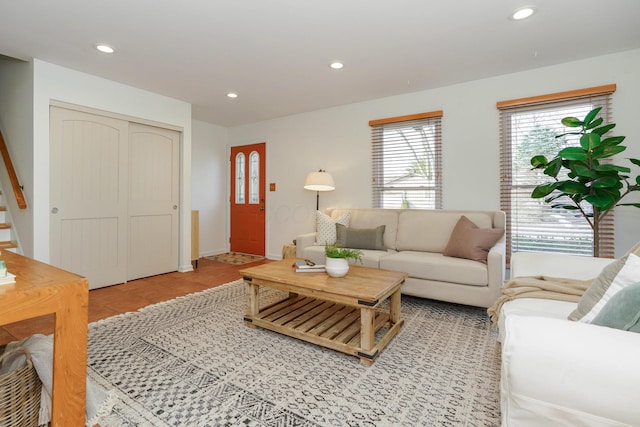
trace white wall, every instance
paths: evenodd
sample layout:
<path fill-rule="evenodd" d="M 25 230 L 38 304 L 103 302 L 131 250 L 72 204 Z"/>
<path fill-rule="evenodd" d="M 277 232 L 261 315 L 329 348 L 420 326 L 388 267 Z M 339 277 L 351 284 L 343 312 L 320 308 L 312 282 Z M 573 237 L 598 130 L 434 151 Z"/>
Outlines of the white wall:
<path fill-rule="evenodd" d="M 277 191 L 267 193 L 267 257 L 280 258 L 282 245 L 302 233 L 314 230 L 315 193 L 304 190 L 302 186 L 307 172 L 322 168 L 333 174 L 336 184 L 336 191 L 320 194 L 320 209 L 330 206 L 371 207 L 370 130 L 368 120 L 443 109 L 443 208 L 448 209 L 472 209 L 499 210 L 499 138 L 497 102 L 506 100 L 615 83 L 618 91 L 613 95 L 613 117 L 617 125 L 616 134 L 627 136 L 625 157 L 640 158 L 640 127 L 635 126 L 640 94 L 640 49 L 615 54 L 419 92 L 338 107 L 236 127 L 229 129 L 229 141 L 232 146 L 267 141 L 267 181 L 277 183 Z M 640 208 L 619 208 L 616 213 L 616 255 L 620 256 L 640 239 Z M 617 163 L 622 164 L 628 161 L 618 158 Z"/>
<path fill-rule="evenodd" d="M 0 178 L 3 192 L 2 203 L 7 206 L 10 212 L 14 238 L 18 237 L 20 247 L 24 255 L 33 256 L 33 207 L 32 203 L 34 186 L 33 177 L 33 130 L 32 124 L 33 104 L 33 68 L 31 63 L 5 58 L 1 58 L 0 63 L 0 129 L 3 133 L 12 162 L 20 183 L 23 187 L 23 193 L 28 207 L 23 210 L 18 208 L 17 203 L 4 163 L 2 163 Z"/>
<path fill-rule="evenodd" d="M 49 261 L 49 107 L 51 100 L 64 102 L 143 119 L 165 124 L 182 129 L 181 153 L 180 200 L 180 255 L 179 267 L 180 271 L 188 271 L 192 269 L 190 252 L 191 232 L 191 141 L 192 137 L 191 106 L 187 103 L 104 79 L 44 62 L 36 59 L 33 63 L 34 76 L 33 147 L 34 192 L 33 197 L 34 225 L 34 257 L 45 262 Z"/>
<path fill-rule="evenodd" d="M 228 199 L 227 195 L 228 153 L 228 129 L 223 127 L 194 120 L 192 124 L 192 209 L 199 210 L 199 246 L 200 256 L 205 256 L 222 253 L 228 251 L 227 225 Z"/>

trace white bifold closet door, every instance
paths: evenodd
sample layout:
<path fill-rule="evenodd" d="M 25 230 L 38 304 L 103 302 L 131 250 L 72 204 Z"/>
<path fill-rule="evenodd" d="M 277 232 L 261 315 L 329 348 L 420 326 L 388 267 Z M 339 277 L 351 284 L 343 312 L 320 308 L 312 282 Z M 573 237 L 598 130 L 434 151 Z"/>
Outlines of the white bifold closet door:
<path fill-rule="evenodd" d="M 87 277 L 92 289 L 177 270 L 178 266 L 179 132 L 59 107 L 50 107 L 50 114 L 50 259 L 52 264 Z"/>

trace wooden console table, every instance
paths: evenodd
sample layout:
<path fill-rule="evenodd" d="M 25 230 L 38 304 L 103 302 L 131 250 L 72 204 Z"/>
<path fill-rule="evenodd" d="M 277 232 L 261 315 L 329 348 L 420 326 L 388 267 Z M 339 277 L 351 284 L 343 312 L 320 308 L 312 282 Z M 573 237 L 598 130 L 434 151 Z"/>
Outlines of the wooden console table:
<path fill-rule="evenodd" d="M 16 275 L 16 284 L 0 285 L 0 324 L 5 324 L 49 314 L 55 314 L 52 399 L 52 408 L 51 427 L 83 426 L 85 422 L 86 406 L 86 369 L 88 318 L 88 280 L 83 277 L 11 252 L 4 249 L 0 255 L 0 259 L 4 259 L 9 272 Z"/>

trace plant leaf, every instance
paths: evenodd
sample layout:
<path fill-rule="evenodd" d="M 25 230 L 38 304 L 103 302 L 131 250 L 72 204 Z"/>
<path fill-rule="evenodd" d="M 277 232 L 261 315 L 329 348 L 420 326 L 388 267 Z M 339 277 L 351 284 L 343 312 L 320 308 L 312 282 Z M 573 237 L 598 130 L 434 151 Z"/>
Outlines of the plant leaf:
<path fill-rule="evenodd" d="M 640 203 L 626 203 L 622 204 L 615 205 L 618 206 L 633 206 L 639 208 L 640 208 Z"/>
<path fill-rule="evenodd" d="M 584 120 L 584 124 L 585 126 L 589 126 L 594 119 L 598 114 L 602 108 L 603 107 L 598 107 L 593 109 L 585 116 Z"/>
<path fill-rule="evenodd" d="M 555 204 L 550 207 L 555 208 L 561 208 L 567 210 L 578 210 L 578 209 L 575 205 L 561 204 Z"/>
<path fill-rule="evenodd" d="M 603 119 L 601 118 L 597 118 L 597 119 L 590 123 L 586 125 L 586 128 L 587 130 L 595 128 L 603 123 Z M 585 122 L 586 124 L 586 120 L 585 118 Z"/>
<path fill-rule="evenodd" d="M 580 144 L 583 149 L 588 151 L 593 149 L 601 144 L 601 140 L 600 135 L 593 133 L 588 133 L 583 135 L 580 139 Z"/>
<path fill-rule="evenodd" d="M 602 140 L 601 145 L 605 145 L 609 146 L 618 145 L 622 142 L 623 142 L 626 137 L 622 136 L 612 136 L 614 137 L 609 137 Z"/>
<path fill-rule="evenodd" d="M 597 159 L 611 157 L 627 149 L 625 148 L 627 147 L 621 146 L 614 145 L 616 146 L 602 146 L 598 147 L 593 150 L 593 158 Z"/>
<path fill-rule="evenodd" d="M 616 187 L 620 180 L 613 176 L 605 176 L 596 179 L 591 183 L 592 187 L 597 188 L 605 188 Z"/>
<path fill-rule="evenodd" d="M 584 163 L 580 162 L 572 162 L 571 169 L 578 176 L 590 178 L 597 178 L 598 174 L 587 167 Z"/>
<path fill-rule="evenodd" d="M 545 169 L 544 170 L 544 174 L 545 174 L 554 178 L 556 178 L 561 169 L 562 165 L 562 159 L 559 157 L 557 157 L 547 164 Z"/>
<path fill-rule="evenodd" d="M 596 171 L 601 172 L 607 172 L 612 171 L 629 173 L 630 172 L 630 168 L 626 167 L 609 164 L 604 164 L 606 165 L 601 165 L 595 166 L 592 168 Z"/>
<path fill-rule="evenodd" d="M 561 120 L 562 124 L 567 127 L 579 127 L 583 125 L 583 122 L 578 119 L 579 118 L 571 117 L 566 117 Z"/>
<path fill-rule="evenodd" d="M 572 181 L 561 181 L 556 184 L 558 184 L 556 188 L 561 191 L 568 194 L 584 194 L 588 192 L 588 188 L 583 184 L 579 182 Z"/>
<path fill-rule="evenodd" d="M 616 202 L 610 195 L 602 194 L 600 195 L 590 195 L 585 197 L 585 200 L 594 206 L 602 210 L 605 210 L 611 207 Z"/>
<path fill-rule="evenodd" d="M 558 157 L 562 157 L 563 159 L 572 160 L 585 160 L 589 157 L 585 149 L 578 147 L 568 147 L 563 149 L 558 153 Z"/>
<path fill-rule="evenodd" d="M 592 132 L 592 133 L 596 133 L 602 136 L 608 132 L 616 126 L 616 124 L 607 124 L 607 125 L 597 128 L 593 129 Z"/>
<path fill-rule="evenodd" d="M 558 183 L 554 182 L 554 183 L 541 184 L 541 185 L 536 186 L 532 192 L 531 198 L 542 198 L 546 196 L 556 189 Z"/>
<path fill-rule="evenodd" d="M 633 158 L 629 158 L 630 162 L 637 166 L 640 166 L 640 160 L 638 159 Z"/>
<path fill-rule="evenodd" d="M 568 135 L 581 135 L 584 133 L 582 132 L 566 132 L 568 133 L 564 133 L 556 135 L 555 138 L 561 138 Z"/>
<path fill-rule="evenodd" d="M 530 162 L 534 169 L 535 168 L 539 168 L 546 167 L 548 161 L 544 155 L 538 155 L 531 158 Z"/>

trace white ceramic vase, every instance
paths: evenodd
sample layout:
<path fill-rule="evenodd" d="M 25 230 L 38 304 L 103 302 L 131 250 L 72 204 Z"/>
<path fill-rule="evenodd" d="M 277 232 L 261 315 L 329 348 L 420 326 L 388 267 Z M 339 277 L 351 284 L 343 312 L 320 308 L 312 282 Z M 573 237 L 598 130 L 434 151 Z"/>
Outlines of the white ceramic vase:
<path fill-rule="evenodd" d="M 327 257 L 325 261 L 325 268 L 328 275 L 332 277 L 342 277 L 346 275 L 349 269 L 349 265 L 347 259 L 343 258 L 329 258 Z"/>

